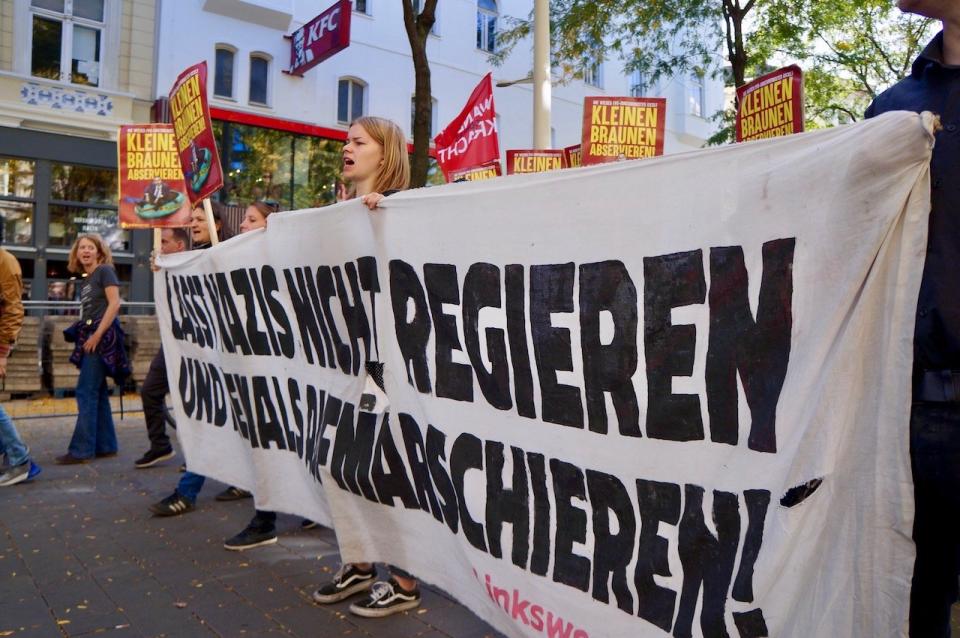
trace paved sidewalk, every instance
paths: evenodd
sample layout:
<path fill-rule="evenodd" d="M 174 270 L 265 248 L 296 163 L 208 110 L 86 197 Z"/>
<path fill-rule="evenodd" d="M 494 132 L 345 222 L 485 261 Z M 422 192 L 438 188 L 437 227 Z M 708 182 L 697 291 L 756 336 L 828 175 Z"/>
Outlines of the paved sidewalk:
<path fill-rule="evenodd" d="M 178 479 L 182 455 L 151 469 L 135 470 L 132 463 L 148 446 L 141 414 L 117 421 L 121 455 L 78 466 L 55 466 L 52 459 L 65 451 L 74 424 L 71 417 L 20 419 L 16 425 L 44 472 L 30 483 L 0 489 L 0 637 L 43 637 L 108 635 L 189 637 L 296 636 L 315 638 L 361 636 L 400 638 L 475 638 L 499 636 L 485 622 L 438 590 L 424 587 L 422 608 L 381 620 L 360 619 L 348 613 L 349 601 L 323 608 L 310 603 L 310 593 L 319 582 L 330 577 L 340 564 L 334 533 L 329 529 L 299 530 L 299 518 L 283 515 L 278 518 L 279 544 L 238 553 L 222 549 L 222 540 L 243 528 L 253 513 L 252 499 L 223 504 L 212 499 L 224 486 L 210 480 L 200 495 L 197 511 L 173 518 L 153 518 L 146 509 L 149 504 L 171 493 Z M 33 410 L 11 405 L 10 413 L 25 415 Z"/>

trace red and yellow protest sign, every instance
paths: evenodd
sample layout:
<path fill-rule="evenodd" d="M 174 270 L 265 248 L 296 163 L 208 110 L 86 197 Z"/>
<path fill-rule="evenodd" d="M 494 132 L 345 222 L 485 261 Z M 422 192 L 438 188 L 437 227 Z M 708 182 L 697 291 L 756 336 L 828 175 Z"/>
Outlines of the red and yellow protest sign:
<path fill-rule="evenodd" d="M 763 76 L 737 89 L 738 109 L 736 120 L 736 142 L 782 136 L 802 132 L 804 128 L 804 111 L 803 78 L 801 69 L 794 64 Z"/>
<path fill-rule="evenodd" d="M 119 198 L 119 218 L 121 229 L 189 226 L 191 209 L 180 165 L 173 126 L 168 124 L 121 125 L 118 136 Z"/>
<path fill-rule="evenodd" d="M 588 165 L 663 155 L 666 98 L 624 97 L 593 97 L 585 97 L 582 132 L 582 165 Z"/>
<path fill-rule="evenodd" d="M 207 65 L 204 61 L 185 70 L 177 79 L 169 95 L 170 108 L 181 166 L 187 186 L 188 197 L 193 204 L 209 196 L 223 186 L 223 177 L 208 108 L 206 87 Z"/>
<path fill-rule="evenodd" d="M 449 181 L 454 182 L 463 180 L 468 181 L 479 181 L 491 179 L 502 175 L 502 170 L 499 160 L 476 167 L 469 168 L 458 171 L 451 172 L 449 176 Z"/>
<path fill-rule="evenodd" d="M 548 149 L 544 150 L 524 149 L 516 149 L 506 151 L 507 175 L 522 173 L 534 173 L 562 169 L 564 165 L 564 149 Z"/>
<path fill-rule="evenodd" d="M 582 166 L 582 144 L 577 144 L 563 148 L 564 156 L 564 168 L 574 168 Z"/>

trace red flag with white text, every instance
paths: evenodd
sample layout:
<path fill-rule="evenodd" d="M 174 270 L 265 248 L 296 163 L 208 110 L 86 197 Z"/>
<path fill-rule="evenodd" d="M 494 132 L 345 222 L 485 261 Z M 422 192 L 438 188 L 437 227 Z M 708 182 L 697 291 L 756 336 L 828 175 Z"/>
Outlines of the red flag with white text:
<path fill-rule="evenodd" d="M 492 87 L 492 74 L 488 72 L 473 91 L 461 113 L 440 133 L 434 138 L 437 160 L 448 181 L 452 172 L 458 171 L 483 165 L 499 159 L 500 155 Z"/>

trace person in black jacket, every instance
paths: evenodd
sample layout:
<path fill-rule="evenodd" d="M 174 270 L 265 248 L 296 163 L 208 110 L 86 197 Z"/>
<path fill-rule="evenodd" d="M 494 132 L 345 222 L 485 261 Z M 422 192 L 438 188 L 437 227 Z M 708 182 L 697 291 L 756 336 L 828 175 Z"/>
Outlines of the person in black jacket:
<path fill-rule="evenodd" d="M 917 553 L 913 576 L 910 609 L 910 636 L 914 638 L 949 638 L 951 605 L 958 600 L 958 576 L 960 572 L 960 487 L 960 0 L 899 0 L 900 9 L 942 21 L 943 29 L 928 45 L 913 64 L 910 75 L 877 97 L 867 110 L 867 118 L 892 110 L 929 111 L 939 114 L 943 128 L 937 135 L 931 165 L 931 207 L 927 253 L 918 302 L 914 342 L 913 401 L 910 425 L 910 448 L 915 491 L 916 509 L 913 535 Z"/>

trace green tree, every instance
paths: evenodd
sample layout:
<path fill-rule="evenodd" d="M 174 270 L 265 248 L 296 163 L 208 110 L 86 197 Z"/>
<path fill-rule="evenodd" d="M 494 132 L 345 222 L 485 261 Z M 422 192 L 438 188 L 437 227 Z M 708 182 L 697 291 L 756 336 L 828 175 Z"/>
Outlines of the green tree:
<path fill-rule="evenodd" d="M 873 97 L 908 72 L 910 65 L 932 32 L 931 21 L 898 12 L 888 0 L 626 0 L 551 0 L 552 57 L 562 81 L 582 75 L 585 64 L 598 53 L 596 42 L 602 42 L 604 54 L 620 56 L 628 71 L 639 70 L 654 82 L 660 78 L 696 73 L 712 75 L 725 71 L 727 84 L 738 88 L 754 77 L 783 64 L 796 62 L 805 70 L 808 125 L 817 127 L 856 120 Z M 532 33 L 531 19 L 509 19 L 509 27 L 500 37 L 494 63 L 504 60 L 518 43 Z M 734 109 L 714 114 L 722 128 L 708 143 L 731 142 Z M 717 51 L 724 51 L 726 70 L 717 58 Z"/>
<path fill-rule="evenodd" d="M 851 0 L 827 2 L 812 0 L 775 0 L 766 10 L 758 32 L 764 35 L 759 44 L 764 56 L 799 61 L 804 69 L 808 126 L 822 126 L 858 121 L 869 102 L 883 90 L 908 74 L 912 63 L 934 32 L 937 22 L 915 15 L 902 13 L 887 0 Z"/>
<path fill-rule="evenodd" d="M 663 77 L 670 77 L 687 73 L 716 74 L 722 70 L 715 52 L 725 48 L 735 87 L 743 84 L 756 60 L 748 45 L 748 19 L 757 9 L 759 0 L 551 0 L 550 5 L 553 65 L 562 80 L 582 77 L 584 67 L 598 52 L 597 43 L 602 43 L 602 51 L 607 55 L 617 55 L 625 62 L 628 71 L 639 70 L 654 82 Z M 532 33 L 532 20 L 512 18 L 506 20 L 509 28 L 499 35 L 495 63 L 505 59 L 517 44 Z"/>
<path fill-rule="evenodd" d="M 411 159 L 411 187 L 423 187 L 427 181 L 429 169 L 429 153 L 432 106 L 431 75 L 426 48 L 428 36 L 435 22 L 435 15 L 437 0 L 402 0 L 404 23 L 411 49 L 415 78 L 413 130 L 413 153 Z"/>

